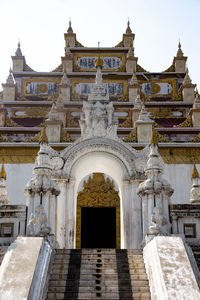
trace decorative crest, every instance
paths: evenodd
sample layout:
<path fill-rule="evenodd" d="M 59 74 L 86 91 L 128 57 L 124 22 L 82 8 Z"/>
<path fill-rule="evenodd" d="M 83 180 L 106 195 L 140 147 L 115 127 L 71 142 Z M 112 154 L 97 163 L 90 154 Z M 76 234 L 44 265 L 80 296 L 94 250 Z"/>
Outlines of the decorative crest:
<path fill-rule="evenodd" d="M 7 178 L 6 173 L 5 169 L 4 164 L 2 164 L 0 174 L 0 178 L 2 178 L 6 180 L 6 176 Z"/>
<path fill-rule="evenodd" d="M 158 145 L 157 131 L 156 133 L 156 131 L 153 127 L 152 134 L 150 142 L 150 146 L 153 145 Z"/>
<path fill-rule="evenodd" d="M 193 169 L 192 174 L 192 178 L 199 178 L 199 174 L 197 170 L 195 163 Z"/>
<path fill-rule="evenodd" d="M 100 55 L 99 53 L 97 60 L 95 62 L 96 69 L 98 67 L 102 68 L 104 63 L 102 59 L 101 60 Z"/>
<path fill-rule="evenodd" d="M 48 139 L 46 133 L 46 127 L 43 127 L 41 131 L 40 138 L 39 139 L 39 143 L 48 143 Z"/>

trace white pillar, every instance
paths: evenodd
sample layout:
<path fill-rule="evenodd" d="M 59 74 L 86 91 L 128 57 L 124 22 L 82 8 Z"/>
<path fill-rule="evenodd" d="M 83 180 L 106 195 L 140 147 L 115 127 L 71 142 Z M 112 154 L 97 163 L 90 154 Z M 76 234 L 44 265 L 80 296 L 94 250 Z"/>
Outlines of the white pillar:
<path fill-rule="evenodd" d="M 55 195 L 51 195 L 49 199 L 49 224 L 51 228 L 52 233 L 55 234 L 56 234 L 56 225 L 57 221 L 56 218 L 57 206 L 56 197 Z"/>
<path fill-rule="evenodd" d="M 75 180 L 71 178 L 69 182 L 67 184 L 67 188 L 66 207 L 66 223 L 65 221 L 66 227 L 66 248 L 71 249 L 77 248 L 76 247 L 76 214 L 77 204 L 77 200 L 78 199 L 74 198 L 78 196 L 74 194 L 74 190 Z"/>
<path fill-rule="evenodd" d="M 131 196 L 131 186 L 129 181 L 128 180 L 124 180 L 123 183 L 124 195 L 122 203 L 123 215 L 123 221 L 122 219 L 123 224 L 124 232 L 123 231 L 124 241 L 121 243 L 125 249 L 129 248 L 129 234 L 130 222 L 131 214 L 130 210 Z"/>
<path fill-rule="evenodd" d="M 141 218 L 142 214 L 142 204 L 141 200 L 137 194 L 137 190 L 138 186 L 141 181 L 137 180 L 133 180 L 131 183 L 131 192 L 132 196 L 131 203 L 131 213 L 130 232 L 129 236 L 130 242 L 129 241 L 130 249 L 134 249 L 139 248 L 142 241 L 142 222 Z"/>
<path fill-rule="evenodd" d="M 58 180 L 57 182 L 60 190 L 60 193 L 57 198 L 57 220 L 56 237 L 56 241 L 58 244 L 59 248 L 64 249 L 65 247 L 65 240 L 66 236 L 65 232 L 66 232 L 65 220 L 66 206 L 65 207 L 66 199 L 66 181 L 64 180 Z"/>
<path fill-rule="evenodd" d="M 33 195 L 27 192 L 26 195 L 27 196 L 26 205 L 28 207 L 27 212 L 27 224 L 30 218 L 31 213 L 35 212 L 34 211 L 34 198 L 33 200 L 34 196 Z"/>
<path fill-rule="evenodd" d="M 148 202 L 147 198 L 148 196 L 147 194 L 143 196 L 142 201 L 142 210 L 143 226 L 143 239 L 144 239 L 148 231 Z"/>

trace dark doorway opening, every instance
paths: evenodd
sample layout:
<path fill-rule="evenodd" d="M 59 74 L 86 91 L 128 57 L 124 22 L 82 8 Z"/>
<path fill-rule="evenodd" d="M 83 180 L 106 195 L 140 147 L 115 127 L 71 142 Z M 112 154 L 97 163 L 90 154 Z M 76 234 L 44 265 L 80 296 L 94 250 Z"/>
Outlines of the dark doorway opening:
<path fill-rule="evenodd" d="M 116 248 L 116 208 L 84 208 L 84 206 L 81 210 L 81 248 Z"/>

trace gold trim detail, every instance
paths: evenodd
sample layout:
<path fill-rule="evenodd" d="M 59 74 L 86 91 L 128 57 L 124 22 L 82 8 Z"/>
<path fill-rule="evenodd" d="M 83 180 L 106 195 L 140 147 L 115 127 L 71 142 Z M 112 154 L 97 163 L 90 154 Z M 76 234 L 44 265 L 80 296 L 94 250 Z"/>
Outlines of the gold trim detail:
<path fill-rule="evenodd" d="M 172 100 L 177 101 L 178 94 L 177 87 L 177 80 L 175 79 L 153 79 L 151 78 L 148 83 L 156 83 L 154 84 L 163 83 L 168 83 L 172 85 L 172 92 L 168 94 L 156 94 L 150 95 L 152 94 L 146 94 L 142 93 L 144 96 L 145 94 L 145 100 L 150 101 L 152 97 L 153 98 L 157 98 L 155 97 L 161 98 L 172 97 Z M 139 84 L 142 85 L 143 83 L 147 83 L 147 81 L 141 80 L 139 80 Z"/>
<path fill-rule="evenodd" d="M 118 193 L 115 189 L 114 182 L 109 179 L 110 178 L 105 178 L 103 173 L 93 173 L 93 177 L 90 176 L 87 182 L 84 180 L 83 186 L 83 190 L 78 193 L 77 200 L 77 204 L 76 239 L 76 248 L 81 248 L 81 207 L 112 207 L 116 208 L 116 244 L 117 248 L 120 248 L 120 199 Z"/>
<path fill-rule="evenodd" d="M 166 118 L 171 118 L 175 119 L 184 118 L 185 116 L 185 109 L 168 109 L 170 108 L 166 109 L 157 108 L 155 109 L 148 109 L 148 112 L 152 113 L 151 114 L 151 119 Z M 181 116 L 177 116 L 173 115 L 173 112 L 178 112 L 182 114 Z"/>
<path fill-rule="evenodd" d="M 88 95 L 81 95 L 76 93 L 75 88 L 76 84 L 83 83 L 93 83 L 95 82 L 95 78 L 93 79 L 73 79 L 71 80 L 72 92 L 72 101 L 81 100 L 86 100 L 88 99 Z M 118 95 L 110 95 L 109 94 L 111 101 L 113 97 L 114 98 L 120 101 L 127 101 L 128 87 L 128 82 L 125 80 L 112 80 L 106 79 L 102 81 L 104 82 L 102 83 L 118 83 L 123 85 L 123 90 L 122 94 Z"/>
<path fill-rule="evenodd" d="M 159 152 L 163 159 L 165 163 L 170 164 L 200 164 L 200 147 L 184 147 L 184 143 L 182 147 L 169 147 L 166 143 L 165 147 L 159 147 Z M 14 147 L 13 146 L 4 144 L 4 146 L 0 148 L 0 163 L 11 164 L 16 163 L 14 164 L 21 163 L 34 163 L 36 157 L 39 150 L 39 144 L 37 148 L 30 145 L 27 147 L 22 146 Z M 53 147 L 55 151 L 60 151 L 66 148 L 66 144 L 65 146 Z M 133 147 L 137 150 L 141 150 L 141 147 Z"/>
<path fill-rule="evenodd" d="M 199 178 L 199 174 L 196 167 L 196 165 L 195 163 L 193 169 L 192 174 L 192 178 Z"/>
<path fill-rule="evenodd" d="M 155 85 L 154 83 L 151 87 L 151 92 L 155 93 L 155 94 L 160 92 L 161 88 L 160 85 L 155 83 Z"/>
<path fill-rule="evenodd" d="M 57 84 L 61 83 L 60 82 L 60 79 L 56 78 L 25 78 L 24 80 L 23 78 L 22 87 L 22 96 L 32 96 L 32 95 L 41 97 L 45 97 L 45 98 L 49 96 L 50 95 L 43 95 L 37 94 L 39 95 L 34 94 L 30 94 L 26 92 L 26 88 L 29 83 L 33 83 L 44 82 L 44 83 L 53 82 Z"/>
<path fill-rule="evenodd" d="M 136 127 L 127 135 L 129 136 L 124 137 L 123 140 L 125 142 L 137 142 L 137 128 Z"/>
<path fill-rule="evenodd" d="M 97 57 L 98 59 L 98 52 L 95 52 L 91 53 L 75 53 L 74 56 L 74 65 L 75 69 L 84 72 L 91 72 L 95 70 L 95 67 L 91 69 L 92 68 L 82 68 L 78 66 L 78 59 L 82 57 Z M 119 71 L 125 70 L 125 54 L 119 53 L 115 53 L 113 56 L 113 53 L 100 53 L 101 58 L 104 57 L 116 57 L 120 59 L 122 63 L 120 67 L 118 68 L 106 69 L 102 68 L 102 72 L 115 71 Z"/>
<path fill-rule="evenodd" d="M 198 134 L 194 137 L 193 136 L 192 140 L 188 141 L 190 143 L 199 143 L 200 141 L 200 133 Z"/>
<path fill-rule="evenodd" d="M 33 108 L 29 108 L 23 109 L 15 108 L 14 110 L 13 108 L 12 117 L 15 118 L 28 118 L 26 117 L 33 118 L 46 118 L 48 115 L 50 109 L 40 108 L 42 109 Z M 17 112 L 22 112 L 25 114 L 23 115 L 16 115 Z"/>
<path fill-rule="evenodd" d="M 185 121 L 180 124 L 174 127 L 178 128 L 193 127 L 192 118 L 191 114 Z"/>
<path fill-rule="evenodd" d="M 76 140 L 72 137 L 71 137 L 69 133 L 62 128 L 61 133 L 61 142 L 73 142 Z"/>
<path fill-rule="evenodd" d="M 9 119 L 8 115 L 6 115 L 5 126 L 3 127 L 21 127 L 21 125 L 20 125 L 15 122 L 10 118 Z"/>
<path fill-rule="evenodd" d="M 128 112 L 128 115 L 126 119 L 121 123 L 119 125 L 120 128 L 128 128 L 132 127 L 133 124 L 132 119 L 132 112 L 131 108 Z"/>

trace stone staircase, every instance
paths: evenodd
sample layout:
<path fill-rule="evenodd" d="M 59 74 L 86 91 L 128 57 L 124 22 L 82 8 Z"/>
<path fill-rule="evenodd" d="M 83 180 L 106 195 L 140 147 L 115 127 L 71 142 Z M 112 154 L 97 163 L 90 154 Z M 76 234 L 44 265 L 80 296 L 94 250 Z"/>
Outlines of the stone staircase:
<path fill-rule="evenodd" d="M 193 245 L 191 246 L 190 246 L 193 252 L 197 265 L 199 269 L 200 272 L 200 246 L 198 245 L 199 246 Z"/>
<path fill-rule="evenodd" d="M 106 299 L 132 299 L 137 300 L 146 299 L 151 299 L 149 289 L 149 285 L 145 269 L 142 253 L 140 250 L 108 249 L 81 249 L 65 250 L 57 249 L 55 255 L 50 277 L 47 296 L 46 300 L 55 299 Z"/>

